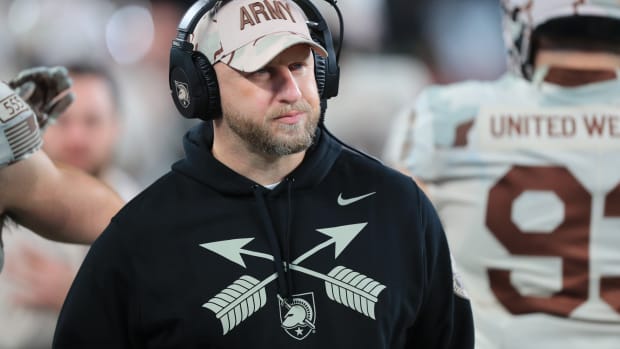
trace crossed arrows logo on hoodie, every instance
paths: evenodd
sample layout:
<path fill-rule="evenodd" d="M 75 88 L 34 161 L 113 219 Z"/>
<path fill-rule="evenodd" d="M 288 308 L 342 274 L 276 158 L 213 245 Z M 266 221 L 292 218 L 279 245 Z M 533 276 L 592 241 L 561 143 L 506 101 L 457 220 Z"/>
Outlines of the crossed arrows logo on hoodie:
<path fill-rule="evenodd" d="M 320 229 L 316 231 L 331 237 L 328 240 L 314 247 L 291 262 L 288 267 L 292 270 L 320 279 L 324 281 L 327 295 L 331 300 L 354 310 L 370 318 L 375 319 L 375 308 L 379 294 L 387 287 L 364 275 L 343 266 L 336 266 L 326 275 L 304 267 L 300 263 L 330 245 L 335 244 L 335 259 L 339 256 L 342 252 L 367 224 L 367 222 Z M 258 311 L 266 304 L 266 286 L 277 279 L 277 273 L 273 273 L 262 281 L 248 275 L 243 275 L 202 306 L 215 313 L 216 317 L 221 321 L 224 335 Z M 274 256 L 242 248 L 253 240 L 252 238 L 226 240 L 201 244 L 200 246 L 246 268 L 242 254 L 274 261 Z"/>

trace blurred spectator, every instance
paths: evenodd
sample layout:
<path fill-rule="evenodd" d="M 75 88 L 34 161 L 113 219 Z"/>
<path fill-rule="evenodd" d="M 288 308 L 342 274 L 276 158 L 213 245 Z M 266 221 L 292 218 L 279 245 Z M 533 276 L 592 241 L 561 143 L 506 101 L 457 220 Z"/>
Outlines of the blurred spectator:
<path fill-rule="evenodd" d="M 91 66 L 74 66 L 69 69 L 77 99 L 69 109 L 58 119 L 56 124 L 49 127 L 44 134 L 44 150 L 53 160 L 72 165 L 85 171 L 111 185 L 121 196 L 125 200 L 129 200 L 136 192 L 137 185 L 134 180 L 120 169 L 113 165 L 114 155 L 121 131 L 121 121 L 118 107 L 120 102 L 118 88 L 115 81 L 107 71 Z"/>
<path fill-rule="evenodd" d="M 59 310 L 77 270 L 88 248 L 84 246 L 63 244 L 44 239 L 22 227 L 10 226 L 3 238 L 6 249 L 6 268 L 0 277 L 0 348 L 50 348 Z M 44 135 L 44 149 L 51 159 L 75 166 L 97 177 L 119 192 L 124 200 L 128 200 L 139 191 L 137 184 L 125 173 L 113 165 L 113 155 L 120 129 L 118 92 L 114 81 L 108 73 L 98 68 L 86 66 L 77 66 L 69 68 L 76 100 L 54 124 L 48 127 Z"/>

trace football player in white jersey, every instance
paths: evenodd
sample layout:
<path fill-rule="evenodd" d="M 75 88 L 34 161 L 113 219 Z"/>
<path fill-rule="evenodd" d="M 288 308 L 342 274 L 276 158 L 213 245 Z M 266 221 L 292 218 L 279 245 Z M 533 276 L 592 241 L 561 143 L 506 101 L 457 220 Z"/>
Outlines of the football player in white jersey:
<path fill-rule="evenodd" d="M 408 119 L 410 130 L 401 158 L 411 174 L 424 183 L 443 221 L 455 260 L 471 299 L 475 317 L 477 349 L 545 348 L 550 349 L 620 349 L 620 39 L 620 2 L 601 0 L 507 0 L 502 2 L 506 39 L 512 71 L 492 83 L 473 81 L 429 88 L 420 95 Z"/>
<path fill-rule="evenodd" d="M 66 108 L 72 99 L 71 95 L 66 94 L 70 81 L 64 68 L 46 68 L 42 67 L 25 71 L 7 84 L 0 82 L 0 222 L 6 216 L 47 238 L 60 241 L 80 243 L 91 243 L 107 225 L 111 217 L 119 210 L 123 203 L 116 193 L 97 180 L 76 169 L 54 164 L 40 148 L 41 142 L 39 128 Z M 3 254 L 0 247 L 0 267 Z"/>

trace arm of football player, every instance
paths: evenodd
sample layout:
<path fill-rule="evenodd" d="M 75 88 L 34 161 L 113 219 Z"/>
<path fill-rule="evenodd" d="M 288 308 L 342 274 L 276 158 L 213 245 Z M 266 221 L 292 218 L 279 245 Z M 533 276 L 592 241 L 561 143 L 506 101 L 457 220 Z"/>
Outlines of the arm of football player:
<path fill-rule="evenodd" d="M 88 244 L 92 243 L 108 224 L 111 218 L 123 205 L 121 198 L 112 190 L 101 182 L 79 170 L 54 164 L 45 153 L 39 150 L 26 159 L 0 169 L 0 189 L 3 193 L 0 209 L 11 216 L 16 222 L 38 233 L 42 236 L 53 240 Z"/>

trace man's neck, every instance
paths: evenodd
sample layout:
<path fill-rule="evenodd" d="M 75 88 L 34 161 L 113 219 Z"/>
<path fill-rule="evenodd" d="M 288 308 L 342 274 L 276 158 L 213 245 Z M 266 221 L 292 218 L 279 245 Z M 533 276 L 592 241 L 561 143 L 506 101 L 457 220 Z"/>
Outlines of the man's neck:
<path fill-rule="evenodd" d="M 583 70 L 617 70 L 620 66 L 620 55 L 607 52 L 597 52 L 570 50 L 549 50 L 541 49 L 536 54 L 534 62 L 534 66 L 546 66 L 570 69 Z"/>
<path fill-rule="evenodd" d="M 620 55 L 604 52 L 557 50 L 546 49 L 537 52 L 535 62 L 535 71 L 532 81 L 536 82 L 540 82 L 544 81 L 553 84 L 565 87 L 577 87 L 588 84 L 601 82 L 618 79 L 618 72 L 620 68 Z"/>

